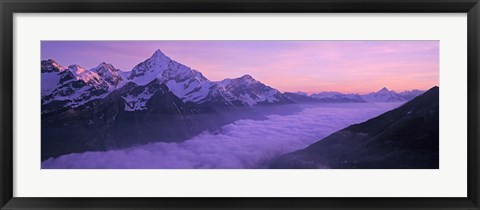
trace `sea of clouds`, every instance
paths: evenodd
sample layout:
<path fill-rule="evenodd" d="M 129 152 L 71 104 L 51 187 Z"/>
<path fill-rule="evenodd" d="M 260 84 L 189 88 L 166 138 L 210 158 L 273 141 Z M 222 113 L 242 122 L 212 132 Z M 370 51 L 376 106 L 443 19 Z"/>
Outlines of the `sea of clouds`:
<path fill-rule="evenodd" d="M 126 149 L 101 152 L 89 152 L 64 155 L 57 158 L 51 158 L 42 162 L 42 168 L 67 169 L 140 169 L 211 168 L 228 169 L 251 168 L 266 168 L 271 161 L 283 154 L 302 149 L 334 132 L 353 124 L 362 122 L 401 105 L 400 103 L 359 103 L 357 104 L 328 104 L 304 106 L 301 112 L 289 115 L 269 115 L 267 120 L 240 120 L 222 127 L 219 132 L 211 133 L 205 132 L 189 140 L 179 143 L 153 143 Z"/>

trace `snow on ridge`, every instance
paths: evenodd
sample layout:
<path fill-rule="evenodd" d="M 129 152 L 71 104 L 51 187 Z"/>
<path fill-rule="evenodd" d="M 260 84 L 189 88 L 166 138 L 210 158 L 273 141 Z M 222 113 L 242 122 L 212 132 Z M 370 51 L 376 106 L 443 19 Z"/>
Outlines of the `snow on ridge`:
<path fill-rule="evenodd" d="M 104 62 L 102 62 L 96 67 L 91 69 L 90 71 L 98 74 L 102 80 L 106 82 L 110 91 L 112 91 L 121 87 L 126 84 L 125 81 L 125 74 L 119 69 L 115 68 L 112 64 L 108 64 Z"/>
<path fill-rule="evenodd" d="M 130 72 L 128 79 L 134 82 L 139 85 L 145 85 L 156 78 L 161 78 L 164 71 L 169 68 L 169 64 L 173 61 L 159 50 L 157 50 L 151 57 L 140 63 L 135 66 Z"/>
<path fill-rule="evenodd" d="M 150 58 L 142 62 L 133 68 L 128 78 L 131 82 L 132 81 L 138 85 L 145 85 L 156 79 L 166 84 L 169 89 L 178 97 L 185 101 L 200 102 L 208 96 L 210 89 L 214 84 L 199 72 L 173 60 L 164 54 L 158 49 Z"/>
<path fill-rule="evenodd" d="M 103 94 L 98 95 L 94 95 L 88 90 L 92 87 L 86 86 L 85 86 L 80 89 L 76 91 L 72 94 L 67 96 L 60 96 L 55 99 L 58 100 L 67 100 L 70 102 L 66 104 L 73 108 L 83 105 L 90 101 L 97 99 L 101 99 L 107 96 L 109 94 L 106 92 Z"/>
<path fill-rule="evenodd" d="M 71 70 L 71 71 L 74 75 L 75 76 L 77 77 L 82 74 L 88 71 L 84 68 L 76 64 L 75 64 L 73 65 L 68 66 L 68 69 Z"/>
<path fill-rule="evenodd" d="M 153 94 L 148 93 L 144 91 L 143 92 L 136 96 L 132 95 L 128 95 L 124 97 L 122 95 L 122 97 L 125 101 L 125 106 L 124 110 L 127 111 L 131 111 L 146 110 L 146 103 L 148 100 Z"/>
<path fill-rule="evenodd" d="M 216 84 L 222 87 L 223 87 L 233 84 L 231 83 L 235 83 L 238 85 L 248 85 L 256 83 L 260 83 L 260 82 L 254 79 L 251 75 L 247 74 L 243 75 L 243 76 L 235 78 L 227 78 L 220 81 L 213 82 Z"/>
<path fill-rule="evenodd" d="M 143 88 L 143 89 L 140 93 L 136 94 L 126 93 L 128 94 L 124 96 L 120 96 L 125 100 L 125 106 L 124 110 L 126 111 L 130 111 L 147 110 L 147 106 L 146 105 L 149 99 L 158 92 L 161 91 L 161 93 L 165 93 L 163 89 L 159 88 L 155 88 L 154 89 L 155 85 L 151 86 L 152 85 L 147 85 L 145 86 L 136 86 L 139 88 Z M 158 84 L 159 81 L 155 81 L 156 83 L 154 84 Z"/>
<path fill-rule="evenodd" d="M 112 64 L 108 64 L 104 62 L 100 63 L 97 67 L 88 70 L 77 65 L 72 65 L 67 68 L 74 75 L 77 80 L 83 80 L 88 85 L 98 89 L 104 89 L 110 92 L 119 88 L 129 82 L 133 82 L 141 87 L 156 79 L 167 86 L 172 93 L 185 102 L 203 103 L 211 99 L 218 101 L 218 99 L 223 100 L 226 105 L 235 101 L 239 101 L 244 104 L 250 106 L 260 103 L 273 103 L 282 101 L 284 96 L 279 91 L 256 80 L 250 75 L 247 74 L 237 78 L 230 78 L 219 81 L 213 82 L 206 78 L 202 73 L 176 61 L 167 56 L 160 50 L 156 50 L 151 57 L 138 64 L 130 72 L 125 72 L 115 68 Z M 409 95 L 419 94 L 416 91 L 397 93 L 384 87 L 380 91 L 364 95 L 354 94 L 345 94 L 338 92 L 322 92 L 310 95 L 310 97 L 319 98 L 345 99 L 375 102 L 403 101 L 406 99 L 400 94 Z M 56 84 L 55 80 L 58 80 L 58 75 L 52 74 L 45 74 L 42 78 L 42 94 L 51 93 Z M 127 101 L 135 101 L 136 105 L 131 109 L 140 109 L 146 105 L 141 102 L 152 96 L 147 94 L 140 97 L 132 98 L 126 98 Z M 62 66 L 52 60 L 45 62 L 54 65 Z M 300 95 L 308 96 L 308 94 L 301 92 L 296 93 Z M 44 64 L 42 60 L 42 69 Z"/>
<path fill-rule="evenodd" d="M 279 91 L 260 82 L 256 80 L 250 75 L 247 74 L 237 78 L 229 78 L 216 82 L 218 88 L 231 98 L 239 100 L 251 106 L 255 105 L 262 102 L 272 103 L 280 101 L 278 96 L 282 95 Z"/>
<path fill-rule="evenodd" d="M 280 101 L 276 96 L 279 92 L 275 90 L 268 90 L 270 91 L 262 92 L 262 94 L 241 94 L 240 96 L 241 100 L 245 102 L 249 105 L 252 106 L 257 104 L 260 102 L 267 102 L 272 103 Z"/>
<path fill-rule="evenodd" d="M 65 102 L 64 107 L 70 107 L 75 108 L 93 100 L 103 98 L 108 95 L 108 91 L 102 91 L 106 85 L 97 73 L 93 72 L 75 64 L 76 65 L 71 65 L 61 71 L 54 71 L 50 72 L 46 71 L 42 71 L 41 77 L 42 79 L 41 87 L 42 104 L 47 104 L 53 101 L 61 101 Z M 46 61 L 42 61 L 42 64 L 47 64 L 53 66 L 62 66 L 51 59 Z"/>
<path fill-rule="evenodd" d="M 100 76 L 95 72 L 88 70 L 80 66 L 75 64 L 76 65 L 70 65 L 68 68 L 78 80 L 82 80 L 86 83 L 96 88 L 100 88 L 103 84 L 102 85 L 102 80 Z"/>
<path fill-rule="evenodd" d="M 46 60 L 42 60 L 41 63 L 41 71 L 42 73 L 55 72 L 60 72 L 65 70 L 66 68 L 59 64 L 54 60 L 53 59 L 50 59 Z"/>
<path fill-rule="evenodd" d="M 272 93 L 271 88 L 261 83 L 248 74 L 234 79 L 227 79 L 222 82 L 212 82 L 202 75 L 202 73 L 187 66 L 177 62 L 164 54 L 161 50 L 156 50 L 151 57 L 138 64 L 130 72 L 122 72 L 115 68 L 110 64 L 103 62 L 96 67 L 88 70 L 77 65 L 72 65 L 68 68 L 77 79 L 85 81 L 88 85 L 110 91 L 120 88 L 128 82 L 133 82 L 141 87 L 156 79 L 167 86 L 172 92 L 175 95 L 185 102 L 189 101 L 199 103 L 207 101 L 212 97 L 219 97 L 224 99 L 226 104 L 230 104 L 235 100 L 239 100 L 251 106 L 259 102 L 275 102 L 279 100 L 274 96 L 281 93 L 275 90 Z M 225 87 L 232 81 L 236 81 L 235 88 L 243 88 L 249 93 L 239 94 L 234 94 Z M 252 87 L 259 84 L 263 85 L 258 87 Z"/>

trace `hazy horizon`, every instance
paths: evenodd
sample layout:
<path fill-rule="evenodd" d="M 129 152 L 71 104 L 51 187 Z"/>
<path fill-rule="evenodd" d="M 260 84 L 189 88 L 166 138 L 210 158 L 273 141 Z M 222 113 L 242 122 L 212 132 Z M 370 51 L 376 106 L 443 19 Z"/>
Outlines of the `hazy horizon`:
<path fill-rule="evenodd" d="M 88 69 L 94 68 L 101 62 L 110 63 L 118 69 L 128 72 L 137 64 L 149 58 L 157 48 L 172 59 L 200 72 L 211 81 L 218 81 L 228 78 L 235 78 L 248 74 L 263 83 L 284 92 L 305 92 L 309 94 L 327 91 L 334 91 L 344 93 L 356 93 L 363 94 L 377 91 L 384 87 L 397 92 L 416 89 L 427 90 L 434 86 L 438 86 L 439 72 L 439 50 L 438 41 L 42 41 L 41 56 L 42 60 L 53 59 L 65 67 L 76 64 Z"/>

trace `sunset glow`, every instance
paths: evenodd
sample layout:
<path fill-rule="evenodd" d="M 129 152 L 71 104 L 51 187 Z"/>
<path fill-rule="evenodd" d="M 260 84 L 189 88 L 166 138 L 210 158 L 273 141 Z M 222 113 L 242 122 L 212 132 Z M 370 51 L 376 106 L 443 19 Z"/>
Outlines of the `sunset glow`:
<path fill-rule="evenodd" d="M 309 93 L 314 93 L 322 91 L 337 91 L 345 93 L 366 93 L 376 91 L 384 87 L 397 91 L 416 89 L 426 90 L 439 84 L 439 41 L 433 41 L 42 41 L 41 54 L 42 59 L 53 59 L 65 66 L 76 64 L 88 69 L 95 67 L 102 62 L 107 62 L 124 71 L 129 71 L 136 65 L 152 55 L 155 50 L 159 49 L 174 60 L 202 72 L 204 76 L 213 81 L 238 77 L 249 74 L 258 80 L 281 91 L 303 91 Z"/>

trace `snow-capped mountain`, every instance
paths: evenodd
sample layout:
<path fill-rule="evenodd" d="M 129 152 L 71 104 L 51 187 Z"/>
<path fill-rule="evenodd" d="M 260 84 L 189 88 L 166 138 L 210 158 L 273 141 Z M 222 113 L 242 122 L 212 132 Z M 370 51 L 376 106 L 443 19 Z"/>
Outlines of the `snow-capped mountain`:
<path fill-rule="evenodd" d="M 284 92 L 283 95 L 292 101 L 296 103 L 320 103 L 324 102 L 324 101 L 320 99 L 314 98 L 305 93 L 304 95 L 303 92 Z"/>
<path fill-rule="evenodd" d="M 213 82 L 208 79 L 200 72 L 173 60 L 158 49 L 151 57 L 134 67 L 127 79 L 134 82 L 139 85 L 144 85 L 156 79 L 162 83 L 166 84 L 170 91 L 185 102 L 193 102 L 199 104 L 213 104 L 231 106 L 252 106 L 257 104 L 280 103 L 284 103 L 288 101 L 279 91 L 267 86 L 248 75 L 238 78 L 232 79 L 228 79 L 218 82 Z"/>
<path fill-rule="evenodd" d="M 416 90 L 399 93 L 384 88 L 377 92 L 364 95 L 354 94 L 344 94 L 337 92 L 322 92 L 310 95 L 303 92 L 289 93 L 283 93 L 256 80 L 252 76 L 248 75 L 232 79 L 227 79 L 217 82 L 210 81 L 200 72 L 173 60 L 158 49 L 152 56 L 134 67 L 130 72 L 124 72 L 107 63 L 103 62 L 96 67 L 88 70 L 78 65 L 71 65 L 66 68 L 51 59 L 41 61 L 42 83 L 42 104 L 51 104 L 44 107 L 45 111 L 68 107 L 76 107 L 84 104 L 92 100 L 103 98 L 110 93 L 120 88 L 127 83 L 132 82 L 139 86 L 145 86 L 153 81 L 167 86 L 170 91 L 184 102 L 191 102 L 198 105 L 209 106 L 214 109 L 224 108 L 251 107 L 258 105 L 315 102 L 334 103 L 339 102 L 343 103 L 356 102 L 397 102 L 410 100 L 422 93 L 422 91 Z M 144 110 L 147 102 L 155 91 L 147 88 L 147 92 L 127 94 L 125 98 L 125 109 L 129 111 Z"/>
<path fill-rule="evenodd" d="M 41 63 L 41 73 L 46 73 L 57 72 L 64 71 L 66 68 L 57 63 L 56 61 L 52 59 L 47 59 L 49 60 L 42 60 Z"/>
<path fill-rule="evenodd" d="M 109 90 L 113 90 L 117 88 L 122 85 L 124 80 L 123 76 L 125 76 L 127 72 L 123 72 L 120 70 L 115 68 L 112 64 L 108 64 L 104 62 L 102 62 L 96 67 L 90 70 L 90 72 L 95 72 L 101 79 L 107 83 L 108 87 Z"/>
<path fill-rule="evenodd" d="M 41 75 L 42 81 L 41 85 L 42 101 L 42 113 L 46 113 L 67 107 L 76 107 L 82 105 L 91 100 L 102 98 L 108 93 L 108 84 L 95 72 L 90 71 L 77 65 L 71 65 L 67 68 L 65 68 L 53 60 L 51 59 L 42 61 L 42 71 Z"/>
<path fill-rule="evenodd" d="M 223 125 L 221 120 L 217 120 L 215 112 L 210 110 L 206 111 L 192 104 L 185 103 L 171 92 L 166 85 L 155 80 L 145 85 L 139 86 L 133 82 L 129 82 L 98 100 L 90 100 L 81 106 L 58 109 L 54 112 L 42 113 L 42 160 L 52 157 L 76 152 L 93 151 L 127 147 L 157 141 L 171 142 L 185 140 L 211 127 L 217 127 Z M 42 109 L 46 109 L 48 105 L 42 105 Z M 81 79 L 76 81 L 85 84 Z M 148 96 L 148 100 L 144 100 L 144 96 Z"/>
<path fill-rule="evenodd" d="M 227 79 L 217 82 L 216 83 L 221 91 L 224 92 L 228 99 L 235 99 L 243 102 L 251 106 L 258 104 L 262 104 L 281 103 L 279 104 L 291 103 L 292 101 L 286 97 L 279 91 L 260 82 L 256 80 L 250 75 L 245 75 L 239 78 L 231 79 Z"/>
<path fill-rule="evenodd" d="M 71 65 L 65 68 L 53 60 L 42 60 L 42 105 L 54 101 L 63 106 L 54 106 L 59 109 L 67 106 L 76 107 L 94 99 L 100 99 L 131 81 L 139 86 L 145 86 L 153 81 L 166 85 L 170 91 L 184 102 L 190 102 L 205 106 L 213 106 L 217 109 L 221 107 L 249 107 L 259 104 L 280 104 L 293 102 L 277 90 L 258 81 L 249 75 L 233 79 L 228 79 L 218 82 L 213 82 L 204 77 L 201 72 L 192 69 L 171 59 L 158 49 L 152 56 L 134 67 L 130 72 L 124 72 L 107 63 L 103 62 L 96 67 L 89 70 L 78 65 Z M 146 88 L 147 92 L 129 94 L 125 98 L 125 109 L 130 111 L 145 110 L 145 104 L 155 91 Z M 65 83 L 69 81 L 74 83 Z"/>
<path fill-rule="evenodd" d="M 128 79 L 139 85 L 143 85 L 147 84 L 156 78 L 161 82 L 166 84 L 169 89 L 178 97 L 184 101 L 201 102 L 206 98 L 211 88 L 214 84 L 206 78 L 198 71 L 192 69 L 171 59 L 158 49 L 151 57 L 134 67 L 128 77 Z"/>
<path fill-rule="evenodd" d="M 77 80 L 82 80 L 89 85 L 98 89 L 101 89 L 108 88 L 108 85 L 96 72 L 88 70 L 80 66 L 75 64 L 76 65 L 70 65 L 67 70 L 71 71 Z"/>
<path fill-rule="evenodd" d="M 45 95 L 50 94 L 57 86 L 60 80 L 60 72 L 65 70 L 66 68 L 58 64 L 58 63 L 51 59 L 47 60 L 42 60 L 41 63 L 41 90 L 42 96 Z"/>
<path fill-rule="evenodd" d="M 150 99 L 156 94 L 160 94 L 165 95 L 165 92 L 169 92 L 168 88 L 165 88 L 159 80 L 156 79 L 145 85 L 141 86 L 134 85 L 136 87 L 123 94 L 122 97 L 125 101 L 125 105 L 124 110 L 127 111 L 135 111 L 146 110 L 148 109 L 147 104 Z"/>
<path fill-rule="evenodd" d="M 383 87 L 382 89 L 376 92 L 370 93 L 369 94 L 361 95 L 362 98 L 369 102 L 400 102 L 405 101 L 407 100 L 402 97 L 403 96 L 392 90 L 388 90 L 386 87 Z"/>
<path fill-rule="evenodd" d="M 71 71 L 66 70 L 58 73 L 55 75 L 51 75 L 54 73 L 47 73 L 50 75 L 42 75 L 42 78 L 49 78 L 52 83 L 50 84 L 42 84 L 42 113 L 46 113 L 69 107 L 77 107 L 82 105 L 89 101 L 96 99 L 99 99 L 106 96 L 108 93 L 108 91 L 104 89 L 98 89 L 94 87 L 89 85 L 82 80 L 77 79 Z"/>
<path fill-rule="evenodd" d="M 358 94 L 344 94 L 339 92 L 327 91 L 323 91 L 323 92 L 312 94 L 311 97 L 324 100 L 324 101 L 331 102 L 365 102 L 365 100 Z"/>

